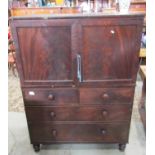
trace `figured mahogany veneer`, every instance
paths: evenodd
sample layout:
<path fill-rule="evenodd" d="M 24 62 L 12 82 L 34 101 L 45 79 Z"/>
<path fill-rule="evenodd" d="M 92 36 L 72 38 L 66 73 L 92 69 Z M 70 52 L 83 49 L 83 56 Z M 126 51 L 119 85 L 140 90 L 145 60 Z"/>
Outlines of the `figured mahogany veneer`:
<path fill-rule="evenodd" d="M 27 105 L 62 105 L 75 104 L 79 103 L 79 94 L 77 89 L 69 88 L 62 89 L 58 88 L 54 89 L 40 89 L 28 88 L 30 89 L 25 89 L 23 90 L 23 94 L 26 106 Z M 34 95 L 31 95 L 31 93 L 34 93 Z"/>
<path fill-rule="evenodd" d="M 108 124 L 104 123 L 98 123 L 94 124 L 86 123 L 64 123 L 57 123 L 47 122 L 49 123 L 31 124 L 30 122 L 29 126 L 31 139 L 32 142 L 47 143 L 53 143 L 72 142 L 95 142 L 109 142 L 113 143 L 126 142 L 126 137 L 128 136 L 129 124 L 127 123 L 121 123 L 123 124 L 117 123 Z"/>
<path fill-rule="evenodd" d="M 30 122 L 36 121 L 40 122 L 49 121 L 102 121 L 106 122 L 113 121 L 130 121 L 132 106 L 130 105 L 109 105 L 105 104 L 101 106 L 59 106 L 61 107 L 55 106 L 48 106 L 44 107 L 40 106 L 30 107 L 32 106 L 27 106 L 26 109 L 27 120 Z"/>
<path fill-rule="evenodd" d="M 133 91 L 134 91 L 133 88 L 129 87 L 129 88 L 99 88 L 95 88 L 91 89 L 85 88 L 80 89 L 80 103 L 83 104 L 103 104 L 107 103 L 112 104 L 110 103 L 117 104 L 130 104 L 132 103 Z"/>
<path fill-rule="evenodd" d="M 119 143 L 119 149 L 123 151 L 128 140 L 134 93 L 136 77 L 139 65 L 139 53 L 144 14 L 119 14 L 114 14 L 96 14 L 90 15 L 86 14 L 66 15 L 49 16 L 23 17 L 13 17 L 10 21 L 14 40 L 16 47 L 16 55 L 18 71 L 21 84 L 31 142 L 33 144 L 35 151 L 39 151 L 41 144 L 77 142 L 78 143 Z"/>

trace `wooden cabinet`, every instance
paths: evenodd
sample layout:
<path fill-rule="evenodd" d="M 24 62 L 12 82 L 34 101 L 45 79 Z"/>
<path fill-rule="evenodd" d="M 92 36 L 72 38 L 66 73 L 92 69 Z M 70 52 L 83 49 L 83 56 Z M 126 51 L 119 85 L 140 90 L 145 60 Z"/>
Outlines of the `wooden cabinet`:
<path fill-rule="evenodd" d="M 40 144 L 74 142 L 78 143 L 84 142 L 93 143 L 97 142 L 104 143 L 119 143 L 119 150 L 124 150 L 125 145 L 128 141 L 129 129 L 131 117 L 136 76 L 138 69 L 139 52 L 140 46 L 141 35 L 143 24 L 143 14 L 128 14 L 124 15 L 116 14 L 111 14 L 107 15 L 101 14 L 91 15 L 78 14 L 74 15 L 63 15 L 51 16 L 21 17 L 13 17 L 10 21 L 17 52 L 17 64 L 23 95 L 31 142 L 36 152 L 40 150 Z"/>

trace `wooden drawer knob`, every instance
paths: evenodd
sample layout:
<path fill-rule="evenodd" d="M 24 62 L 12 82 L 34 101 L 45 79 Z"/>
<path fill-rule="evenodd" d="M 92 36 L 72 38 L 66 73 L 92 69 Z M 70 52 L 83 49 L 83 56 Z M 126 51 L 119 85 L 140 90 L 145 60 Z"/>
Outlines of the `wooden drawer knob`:
<path fill-rule="evenodd" d="M 51 112 L 50 115 L 51 117 L 55 117 L 57 115 L 53 112 Z"/>
<path fill-rule="evenodd" d="M 55 138 L 57 134 L 57 131 L 56 130 L 52 130 L 52 134 Z"/>
<path fill-rule="evenodd" d="M 103 110 L 102 113 L 103 116 L 107 116 L 108 112 L 105 110 Z"/>
<path fill-rule="evenodd" d="M 102 129 L 101 131 L 102 135 L 105 135 L 106 134 L 106 130 Z"/>
<path fill-rule="evenodd" d="M 109 95 L 106 93 L 105 92 L 102 96 L 103 99 L 109 99 Z"/>
<path fill-rule="evenodd" d="M 54 100 L 54 95 L 53 94 L 49 94 L 48 99 L 50 100 Z"/>

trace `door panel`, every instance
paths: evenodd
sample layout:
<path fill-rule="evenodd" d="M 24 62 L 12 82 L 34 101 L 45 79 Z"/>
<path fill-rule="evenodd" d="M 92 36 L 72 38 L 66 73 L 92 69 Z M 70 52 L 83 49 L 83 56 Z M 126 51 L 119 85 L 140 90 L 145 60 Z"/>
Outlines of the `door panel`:
<path fill-rule="evenodd" d="M 83 82 L 101 82 L 105 80 L 119 80 L 132 79 L 132 67 L 134 59 L 133 58 L 135 54 L 135 50 L 134 48 L 136 45 L 137 40 L 136 39 L 137 29 L 136 31 L 136 26 L 104 26 L 100 25 L 100 26 L 91 25 L 91 26 L 84 25 L 83 24 L 81 33 L 82 37 L 81 46 L 82 71 L 82 76 Z"/>
<path fill-rule="evenodd" d="M 24 76 L 25 80 L 72 80 L 72 63 L 71 42 L 71 32 L 70 27 L 46 27 L 42 28 L 40 27 L 36 28 L 31 27 L 33 28 L 19 28 L 18 30 L 19 42 L 21 51 L 23 67 Z"/>
<path fill-rule="evenodd" d="M 19 75 L 21 79 L 21 83 L 28 86 L 33 85 L 52 86 L 69 86 L 76 85 L 76 68 L 75 63 L 76 49 L 75 40 L 75 36 L 77 36 L 76 27 L 75 21 L 70 19 L 66 20 L 61 19 L 53 20 L 54 19 L 48 20 L 43 20 L 37 19 L 39 20 L 20 20 L 12 21 L 11 24 L 13 31 L 13 37 L 16 44 L 17 62 L 18 66 Z"/>

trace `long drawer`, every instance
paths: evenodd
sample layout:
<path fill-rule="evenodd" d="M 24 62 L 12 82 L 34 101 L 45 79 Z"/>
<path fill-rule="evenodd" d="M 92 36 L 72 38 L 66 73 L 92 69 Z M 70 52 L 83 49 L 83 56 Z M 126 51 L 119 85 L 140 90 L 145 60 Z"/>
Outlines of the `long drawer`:
<path fill-rule="evenodd" d="M 24 89 L 23 92 L 24 100 L 26 105 L 58 105 L 73 104 L 77 104 L 79 101 L 79 97 L 78 90 L 73 88 L 66 88 L 62 89 L 58 88 L 52 89 L 44 89 L 39 88 L 39 89 L 30 88 L 28 89 Z"/>
<path fill-rule="evenodd" d="M 26 113 L 28 121 L 106 121 L 123 121 L 130 120 L 132 107 L 131 105 L 119 105 L 113 104 L 115 105 L 110 105 L 106 104 L 108 105 L 96 106 L 63 106 L 59 107 L 49 106 L 29 106 L 25 107 L 26 109 Z"/>
<path fill-rule="evenodd" d="M 48 122 L 50 123 L 30 124 L 29 123 L 29 128 L 31 140 L 32 143 L 38 142 L 42 143 L 47 142 L 52 142 L 56 143 L 57 142 L 117 142 L 121 143 L 122 142 L 126 143 L 128 141 L 129 127 L 129 123 L 125 123 L 121 124 L 122 123 L 103 124 L 99 123 L 97 124 L 87 123 L 79 124 L 76 122 L 77 123 L 68 124 L 54 123 Z"/>
<path fill-rule="evenodd" d="M 80 91 L 80 103 L 83 104 L 103 104 L 107 103 L 120 104 L 128 104 L 132 103 L 134 91 L 134 89 L 129 87 L 130 88 L 81 88 Z"/>

